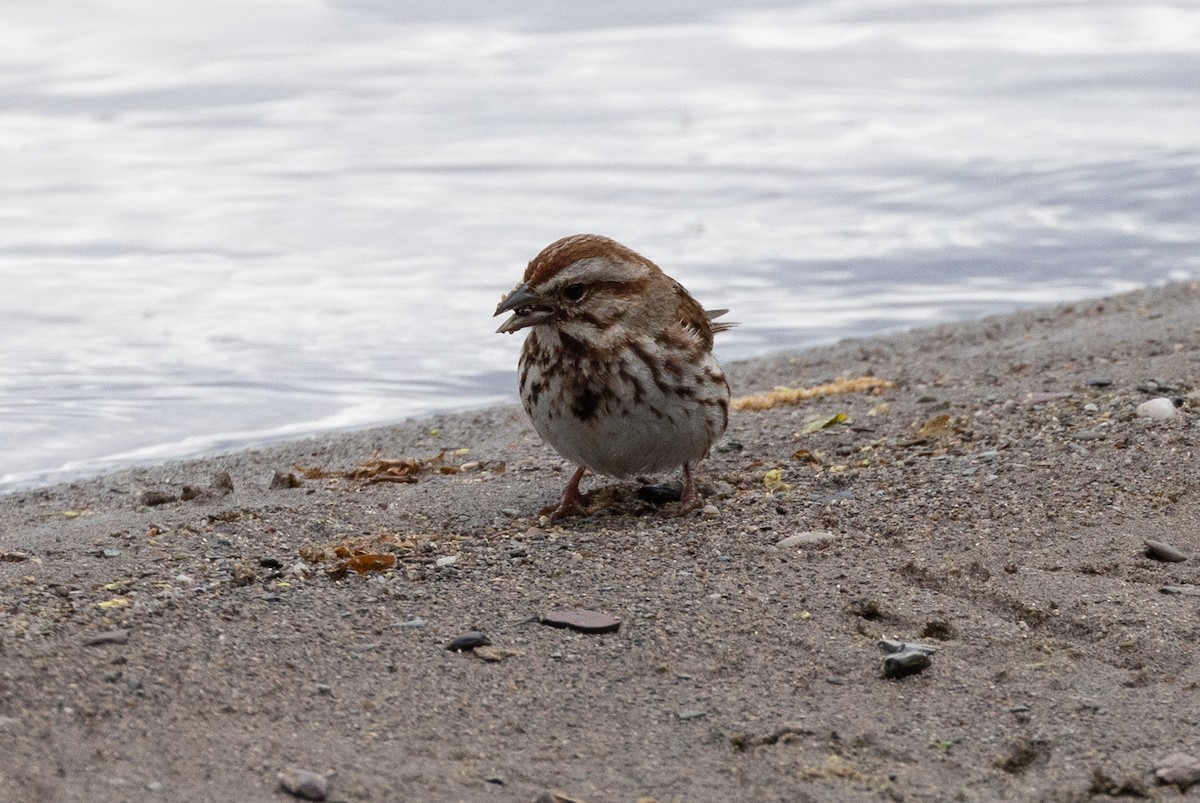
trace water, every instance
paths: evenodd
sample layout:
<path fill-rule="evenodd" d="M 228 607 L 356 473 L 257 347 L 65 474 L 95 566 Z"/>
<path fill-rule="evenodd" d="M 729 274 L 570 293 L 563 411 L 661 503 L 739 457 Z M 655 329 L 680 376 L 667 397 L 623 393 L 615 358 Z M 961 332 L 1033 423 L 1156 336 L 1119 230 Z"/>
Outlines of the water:
<path fill-rule="evenodd" d="M 720 339 L 719 356 L 731 359 L 867 333 L 1106 293 L 1200 274 L 1200 7 L 1193 2 L 762 2 L 736 11 L 714 2 L 608 3 L 211 2 L 169 7 L 146 0 L 65 0 L 52 4 L 0 0 L 0 468 L 0 491 L 115 467 L 229 449 L 253 443 L 513 400 L 518 338 L 495 336 L 491 310 L 539 248 L 565 234 L 588 230 L 613 236 L 656 260 L 710 307 L 730 307 L 742 326 Z"/>

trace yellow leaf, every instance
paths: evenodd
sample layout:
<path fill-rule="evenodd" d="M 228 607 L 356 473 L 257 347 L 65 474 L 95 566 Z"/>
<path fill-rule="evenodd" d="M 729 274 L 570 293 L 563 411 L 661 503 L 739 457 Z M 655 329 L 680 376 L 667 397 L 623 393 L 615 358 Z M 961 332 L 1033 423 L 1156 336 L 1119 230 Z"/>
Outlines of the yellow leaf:
<path fill-rule="evenodd" d="M 131 603 L 127 598 L 120 597 L 116 597 L 109 600 L 96 603 L 96 606 L 102 609 L 116 609 L 126 607 Z"/>
<path fill-rule="evenodd" d="M 465 455 L 469 453 L 469 448 L 459 448 L 454 451 L 455 456 L 461 456 Z"/>
<path fill-rule="evenodd" d="M 803 434 L 809 434 L 836 424 L 844 422 L 848 420 L 848 415 L 842 411 L 834 414 L 809 421 L 802 429 Z"/>
<path fill-rule="evenodd" d="M 78 517 L 81 515 L 79 511 L 71 510 L 63 511 L 63 516 L 67 518 L 73 518 Z"/>
<path fill-rule="evenodd" d="M 783 482 L 781 469 L 776 468 L 767 471 L 764 475 L 764 486 L 768 492 L 784 491 L 791 490 L 792 485 Z"/>

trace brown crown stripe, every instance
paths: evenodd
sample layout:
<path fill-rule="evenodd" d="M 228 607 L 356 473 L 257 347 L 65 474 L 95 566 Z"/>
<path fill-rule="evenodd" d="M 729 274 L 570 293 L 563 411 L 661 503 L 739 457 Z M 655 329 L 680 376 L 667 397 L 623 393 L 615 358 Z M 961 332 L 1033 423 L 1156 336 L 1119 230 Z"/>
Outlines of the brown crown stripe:
<path fill-rule="evenodd" d="M 529 263 L 524 275 L 524 280 L 534 286 L 542 285 L 551 277 L 569 265 L 584 259 L 606 257 L 621 261 L 636 262 L 658 270 L 656 265 L 620 243 L 602 236 L 590 234 L 581 234 L 565 237 L 549 245 Z"/>

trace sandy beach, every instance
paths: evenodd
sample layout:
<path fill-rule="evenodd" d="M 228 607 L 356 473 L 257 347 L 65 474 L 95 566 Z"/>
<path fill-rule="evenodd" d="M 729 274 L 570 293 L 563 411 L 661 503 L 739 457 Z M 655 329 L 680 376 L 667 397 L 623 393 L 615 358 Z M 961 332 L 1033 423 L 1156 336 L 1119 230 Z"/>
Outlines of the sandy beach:
<path fill-rule="evenodd" d="M 624 801 L 1087 800 L 1116 794 L 1176 800 L 1200 771 L 1162 769 L 1172 753 L 1200 756 L 1200 461 L 1200 284 L 1190 283 L 802 351 L 728 366 L 736 397 L 868 376 L 890 386 L 740 412 L 699 473 L 706 510 L 670 519 L 634 484 L 589 478 L 593 515 L 550 526 L 536 511 L 556 498 L 570 472 L 515 407 L 452 415 L 0 496 L 0 799 L 16 801 L 286 801 L 279 777 L 300 769 L 321 775 L 330 801 Z M 881 639 L 923 645 L 905 677 L 884 677 Z M 579 608 L 621 620 L 616 632 L 583 632 L 544 621 Z M 447 650 L 452 640 L 474 630 L 490 643 L 479 649 Z M 1140 417 L 1139 404 L 1168 398 L 1175 415 Z"/>

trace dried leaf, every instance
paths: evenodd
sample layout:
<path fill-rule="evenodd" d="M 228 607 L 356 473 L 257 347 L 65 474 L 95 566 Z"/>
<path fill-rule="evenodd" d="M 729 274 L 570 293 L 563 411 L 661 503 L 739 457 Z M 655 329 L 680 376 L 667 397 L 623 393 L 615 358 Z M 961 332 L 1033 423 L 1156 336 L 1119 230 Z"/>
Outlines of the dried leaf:
<path fill-rule="evenodd" d="M 951 425 L 951 416 L 947 414 L 943 414 L 927 420 L 918 430 L 917 435 L 922 438 L 941 437 L 952 435 L 954 431 Z"/>
<path fill-rule="evenodd" d="M 127 598 L 121 597 L 116 597 L 108 600 L 96 603 L 96 607 L 107 610 L 112 609 L 117 609 L 127 607 L 132 603 Z"/>
<path fill-rule="evenodd" d="M 845 423 L 848 419 L 848 415 L 842 411 L 831 415 L 815 419 L 805 424 L 802 430 L 803 434 L 809 434 L 839 423 Z"/>
<path fill-rule="evenodd" d="M 355 556 L 347 560 L 347 568 L 361 574 L 385 571 L 395 567 L 398 558 L 391 554 L 364 554 Z"/>
<path fill-rule="evenodd" d="M 792 454 L 793 459 L 811 464 L 818 465 L 822 463 L 822 461 L 819 455 L 801 447 Z"/>
<path fill-rule="evenodd" d="M 781 469 L 776 468 L 767 471 L 764 475 L 764 486 L 767 491 L 771 492 L 791 490 L 792 485 L 783 482 Z"/>
<path fill-rule="evenodd" d="M 426 472 L 436 472 L 444 474 L 456 474 L 460 470 L 458 466 L 445 464 L 446 449 L 442 449 L 438 454 L 425 458 L 408 458 L 392 459 L 382 458 L 379 452 L 375 452 L 371 458 L 350 469 L 342 470 L 326 470 L 320 467 L 293 466 L 307 479 L 346 479 L 358 481 L 364 484 L 389 483 L 415 483 L 419 474 Z"/>
<path fill-rule="evenodd" d="M 861 377 L 850 379 L 842 377 L 828 384 L 806 388 L 792 388 L 780 387 L 766 394 L 746 396 L 735 398 L 731 403 L 734 410 L 764 410 L 783 405 L 796 405 L 805 400 L 843 393 L 866 392 L 878 393 L 895 386 L 894 382 L 873 377 Z"/>

